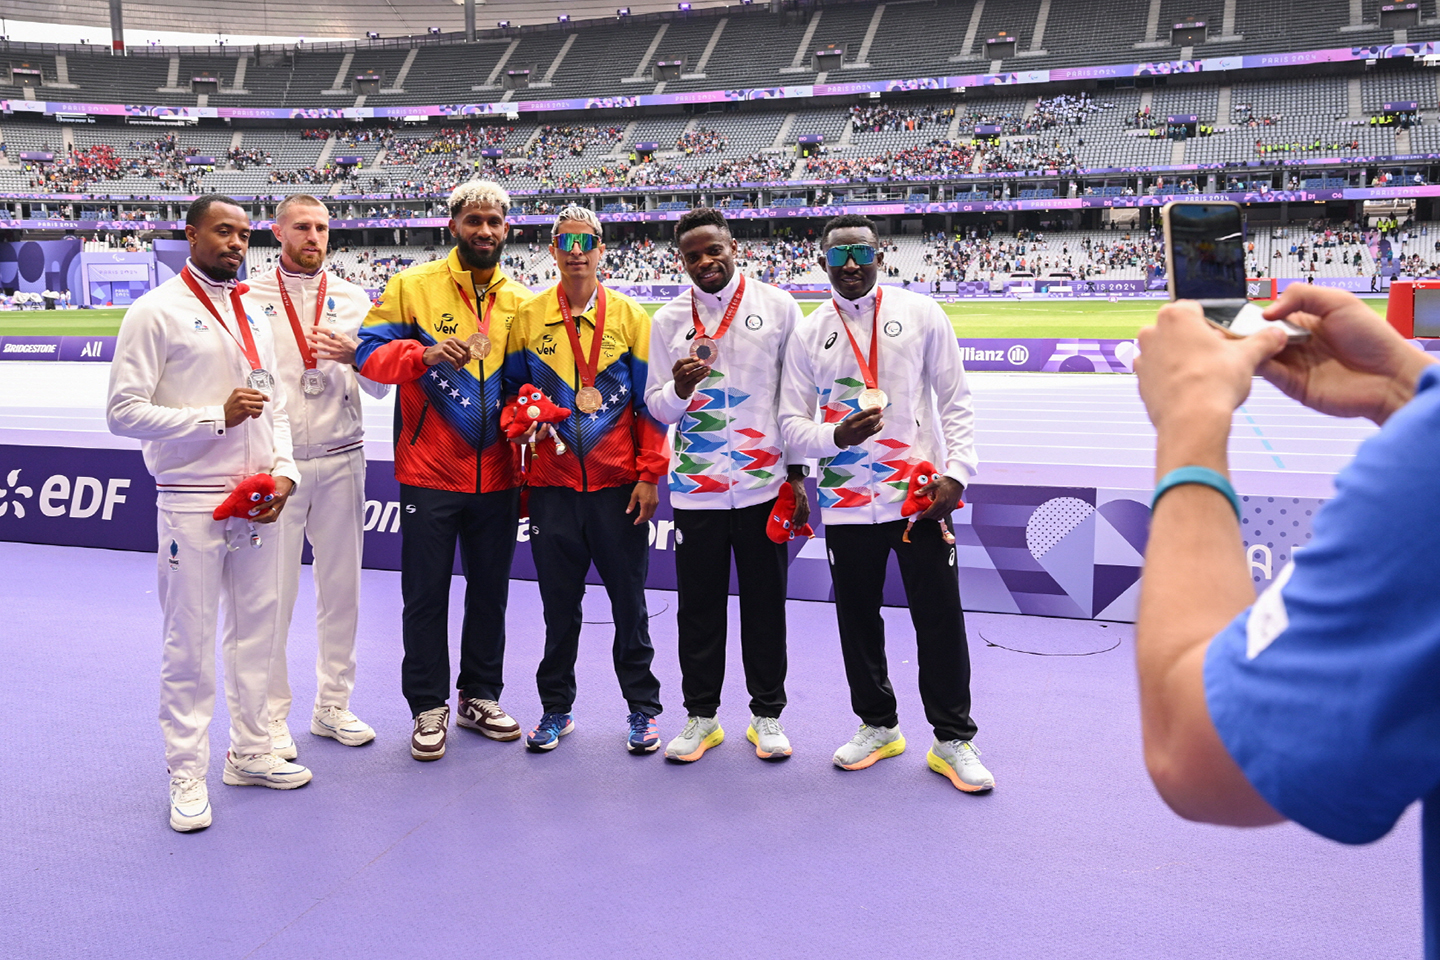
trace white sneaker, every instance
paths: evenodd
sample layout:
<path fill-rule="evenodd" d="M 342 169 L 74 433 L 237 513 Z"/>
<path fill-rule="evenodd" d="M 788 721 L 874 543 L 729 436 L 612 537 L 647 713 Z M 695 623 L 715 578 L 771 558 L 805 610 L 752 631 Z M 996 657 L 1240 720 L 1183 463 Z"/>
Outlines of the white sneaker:
<path fill-rule="evenodd" d="M 176 832 L 190 832 L 205 829 L 211 825 L 212 815 L 205 778 L 192 778 L 172 777 L 170 784 L 170 825 Z"/>
<path fill-rule="evenodd" d="M 756 754 L 759 758 L 769 760 L 782 760 L 791 756 L 792 750 L 789 742 L 778 719 L 752 715 L 746 735 L 748 741 L 756 746 Z"/>
<path fill-rule="evenodd" d="M 294 760 L 298 755 L 297 747 L 288 728 L 287 720 L 282 719 L 269 720 L 268 728 L 272 745 L 272 753 L 286 760 Z"/>
<path fill-rule="evenodd" d="M 907 744 L 898 727 L 885 727 L 862 724 L 853 738 L 837 750 L 833 757 L 833 762 L 844 769 L 857 770 L 869 767 L 879 760 L 896 756 L 904 752 Z"/>
<path fill-rule="evenodd" d="M 692 715 L 688 717 L 686 724 L 681 733 L 666 746 L 665 755 L 666 759 L 688 762 L 696 761 L 711 747 L 719 745 L 724 739 L 724 732 L 714 717 L 701 717 Z"/>
<path fill-rule="evenodd" d="M 305 785 L 312 779 L 312 773 L 308 768 L 285 760 L 272 753 L 249 756 L 239 756 L 227 752 L 222 781 L 228 785 L 258 785 L 279 789 L 294 789 Z"/>
<path fill-rule="evenodd" d="M 320 736 L 329 737 L 347 746 L 359 746 L 374 740 L 376 735 L 372 727 L 361 721 L 350 710 L 331 705 L 317 709 L 312 716 L 311 733 Z"/>
<path fill-rule="evenodd" d="M 994 777 L 980 761 L 980 752 L 971 741 L 954 740 L 942 742 L 936 738 L 927 755 L 927 762 L 930 769 L 947 777 L 957 789 L 971 793 L 979 793 L 994 789 Z"/>

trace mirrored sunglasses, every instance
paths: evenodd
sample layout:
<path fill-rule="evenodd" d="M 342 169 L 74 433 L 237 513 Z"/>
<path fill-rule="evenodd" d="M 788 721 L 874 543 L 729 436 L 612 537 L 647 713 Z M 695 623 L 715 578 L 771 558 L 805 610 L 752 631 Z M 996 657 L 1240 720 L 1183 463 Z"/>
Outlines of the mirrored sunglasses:
<path fill-rule="evenodd" d="M 561 233 L 555 237 L 554 242 L 559 250 L 569 252 L 576 250 L 588 253 L 597 246 L 599 239 L 595 234 L 587 233 Z"/>
<path fill-rule="evenodd" d="M 857 266 L 865 266 L 874 263 L 876 258 L 876 248 L 868 244 L 842 244 L 828 248 L 826 255 L 828 265 L 837 268 L 845 266 L 848 261 L 853 258 Z"/>

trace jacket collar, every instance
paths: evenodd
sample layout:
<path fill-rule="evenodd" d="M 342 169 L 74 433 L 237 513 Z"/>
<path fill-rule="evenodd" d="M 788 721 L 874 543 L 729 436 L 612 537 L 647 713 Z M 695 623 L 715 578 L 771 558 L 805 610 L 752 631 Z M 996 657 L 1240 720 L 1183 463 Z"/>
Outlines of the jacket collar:
<path fill-rule="evenodd" d="M 191 259 L 187 257 L 186 266 L 194 277 L 208 290 L 217 296 L 228 295 L 230 291 L 236 287 L 239 281 L 233 278 L 229 280 L 218 280 L 211 277 Z"/>
<path fill-rule="evenodd" d="M 697 304 L 707 308 L 712 311 L 721 311 L 727 307 L 738 289 L 741 273 L 737 267 L 726 286 L 714 294 L 707 293 L 692 282 L 692 293 Z"/>
<path fill-rule="evenodd" d="M 862 315 L 866 312 L 873 311 L 874 307 L 877 286 L 871 289 L 867 294 L 856 300 L 850 300 L 834 293 L 832 287 L 832 298 L 842 315 L 853 318 Z"/>
<path fill-rule="evenodd" d="M 595 312 L 597 307 L 601 283 L 597 282 L 596 289 L 589 301 L 585 306 L 583 310 L 575 311 L 572 304 L 572 316 L 586 319 L 593 328 Z M 552 316 L 547 310 L 546 326 L 563 323 L 563 315 L 559 312 L 558 306 Z M 558 304 L 558 295 L 559 283 L 546 291 L 544 295 L 554 297 Z"/>
<path fill-rule="evenodd" d="M 458 248 L 452 248 L 446 259 L 446 264 L 453 280 L 467 291 L 473 290 L 473 276 L 460 259 Z M 490 292 L 498 291 L 510 278 L 505 274 L 502 266 L 497 265 L 490 284 L 480 292 L 482 296 Z"/>

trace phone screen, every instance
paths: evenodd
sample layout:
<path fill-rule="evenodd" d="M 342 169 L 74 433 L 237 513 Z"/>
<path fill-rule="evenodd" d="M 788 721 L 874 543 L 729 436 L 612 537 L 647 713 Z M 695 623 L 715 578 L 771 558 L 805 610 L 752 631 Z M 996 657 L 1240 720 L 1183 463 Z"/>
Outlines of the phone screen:
<path fill-rule="evenodd" d="M 1238 207 L 1226 204 L 1174 203 L 1168 211 L 1171 251 L 1171 268 L 1176 299 L 1207 300 L 1244 300 L 1246 296 L 1243 225 Z"/>

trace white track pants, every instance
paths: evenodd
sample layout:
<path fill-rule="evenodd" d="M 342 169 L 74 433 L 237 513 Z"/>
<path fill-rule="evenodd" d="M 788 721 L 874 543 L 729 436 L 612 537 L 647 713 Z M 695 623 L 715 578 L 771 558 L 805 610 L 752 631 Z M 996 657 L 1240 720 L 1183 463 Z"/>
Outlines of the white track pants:
<path fill-rule="evenodd" d="M 355 678 L 355 640 L 357 628 L 363 536 L 365 461 L 362 449 L 296 462 L 302 478 L 277 522 L 281 572 L 279 645 L 269 687 L 270 717 L 287 719 L 292 701 L 285 654 L 288 633 L 298 595 L 303 541 L 308 538 L 312 546 L 317 615 L 316 710 L 329 705 L 347 709 Z"/>
<path fill-rule="evenodd" d="M 257 525 L 265 544 L 252 548 L 244 520 L 213 521 L 209 513 L 176 513 L 162 508 L 158 512 L 158 594 L 163 613 L 163 640 L 159 721 L 165 739 L 167 763 L 172 776 L 204 778 L 209 764 L 208 728 L 214 712 L 216 616 L 222 616 L 221 651 L 224 661 L 225 691 L 230 717 L 230 751 L 246 755 L 271 752 L 266 698 L 279 624 L 279 540 L 274 525 Z M 228 549 L 227 537 L 238 549 Z"/>

